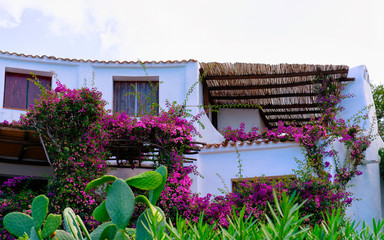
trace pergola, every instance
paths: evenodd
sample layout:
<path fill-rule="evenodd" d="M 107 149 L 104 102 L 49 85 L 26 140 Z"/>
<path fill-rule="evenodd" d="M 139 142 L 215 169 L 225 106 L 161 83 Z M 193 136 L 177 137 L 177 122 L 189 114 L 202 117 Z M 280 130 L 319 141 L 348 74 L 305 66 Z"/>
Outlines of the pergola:
<path fill-rule="evenodd" d="M 354 78 L 347 78 L 349 67 L 344 65 L 319 65 L 297 64 L 282 64 L 276 65 L 241 63 L 226 63 L 208 62 L 206 63 L 200 63 L 200 75 L 202 79 L 204 96 L 204 106 L 210 105 L 217 109 L 224 108 L 252 108 L 259 109 L 260 115 L 264 122 L 266 127 L 272 128 L 277 126 L 277 121 L 289 122 L 298 125 L 302 125 L 313 119 L 318 119 L 322 114 L 318 106 L 315 101 L 317 96 L 316 89 L 322 85 L 315 77 L 320 74 L 328 75 L 335 81 L 339 83 L 345 82 L 354 81 Z M 212 123 L 217 128 L 217 112 L 212 112 Z"/>
<path fill-rule="evenodd" d="M 0 163 L 19 164 L 41 166 L 51 166 L 50 160 L 43 143 L 43 141 L 40 137 L 38 132 L 30 130 L 25 130 L 17 128 L 0 126 Z M 145 166 L 141 163 L 147 161 L 155 162 L 159 161 L 158 156 L 160 151 L 164 150 L 161 146 L 149 140 L 144 142 L 135 142 L 125 139 L 111 139 L 109 144 L 107 147 L 111 154 L 111 158 L 107 159 L 112 162 L 111 167 L 122 168 L 132 168 L 136 167 L 147 168 L 154 168 L 151 166 Z M 196 142 L 192 142 L 193 146 L 189 147 L 184 150 L 184 155 L 191 155 L 198 154 L 203 143 Z M 185 162 L 194 162 L 196 159 L 189 157 L 185 157 Z"/>
<path fill-rule="evenodd" d="M 37 132 L 29 130 L 24 130 L 16 128 L 10 127 L 4 127 L 0 126 L 0 162 L 16 164 L 21 164 L 43 166 L 50 166 L 49 162 L 44 149 Z"/>

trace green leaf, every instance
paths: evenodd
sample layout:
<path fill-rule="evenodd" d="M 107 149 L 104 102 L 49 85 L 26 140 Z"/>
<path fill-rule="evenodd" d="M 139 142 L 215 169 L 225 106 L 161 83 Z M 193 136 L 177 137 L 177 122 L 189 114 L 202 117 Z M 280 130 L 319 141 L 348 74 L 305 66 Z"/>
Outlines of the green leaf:
<path fill-rule="evenodd" d="M 132 177 L 127 179 L 126 178 L 126 183 L 131 186 L 144 190 L 151 190 L 155 189 L 161 185 L 163 178 L 161 174 L 157 172 L 153 171 L 148 171 Z"/>
<path fill-rule="evenodd" d="M 128 236 L 133 237 L 136 235 L 136 229 L 134 228 L 126 228 L 125 231 L 126 232 Z"/>
<path fill-rule="evenodd" d="M 105 175 L 88 183 L 85 189 L 85 192 L 87 192 L 91 189 L 95 188 L 102 185 L 106 183 L 115 181 L 117 178 L 115 176 L 109 175 Z"/>
<path fill-rule="evenodd" d="M 156 189 L 152 190 L 150 190 L 148 194 L 149 198 L 149 202 L 150 200 L 151 204 L 156 205 L 157 202 L 160 196 L 162 191 L 163 191 L 167 178 L 167 168 L 164 166 L 160 166 L 154 171 L 160 173 L 162 176 L 163 177 L 162 182 Z"/>
<path fill-rule="evenodd" d="M 107 211 L 105 203 L 105 201 L 103 201 L 99 206 L 95 208 L 92 214 L 93 217 L 99 222 L 105 222 L 110 220 L 110 218 Z"/>
<path fill-rule="evenodd" d="M 64 222 L 64 226 L 66 231 L 70 233 L 72 233 L 73 237 L 77 240 L 81 240 L 82 238 L 80 227 L 77 222 L 76 219 L 76 215 L 72 209 L 68 207 L 66 208 L 65 208 L 63 212 Z"/>
<path fill-rule="evenodd" d="M 35 229 L 35 227 L 32 227 L 31 230 L 30 236 L 29 240 L 40 240 L 39 236 Z"/>
<path fill-rule="evenodd" d="M 154 207 L 156 208 L 156 212 L 152 215 L 152 210 L 148 209 L 142 213 L 139 217 L 137 221 L 136 234 L 136 240 L 143 240 L 152 239 L 152 237 L 148 230 L 157 231 L 155 232 L 160 232 L 160 229 L 165 227 L 165 217 L 163 211 L 158 207 Z"/>
<path fill-rule="evenodd" d="M 25 233 L 30 234 L 32 226 L 33 228 L 34 226 L 32 217 L 23 213 L 18 212 L 14 212 L 6 215 L 3 220 L 4 227 L 12 234 L 18 237 L 22 237 Z"/>
<path fill-rule="evenodd" d="M 135 197 L 135 202 L 139 202 L 144 204 L 151 209 L 152 213 L 155 214 L 157 210 L 154 205 L 152 205 L 146 197 L 142 195 L 139 195 Z"/>
<path fill-rule="evenodd" d="M 94 230 L 90 235 L 92 240 L 99 240 L 102 232 L 103 232 L 104 229 L 110 225 L 116 225 L 111 222 L 107 222 L 102 224 Z"/>
<path fill-rule="evenodd" d="M 109 215 L 113 223 L 117 225 L 118 229 L 125 229 L 132 215 L 134 210 L 134 206 L 135 202 L 133 193 L 129 186 L 125 182 L 125 181 L 121 179 L 116 179 L 109 190 L 105 201 L 106 203 L 106 208 Z"/>
<path fill-rule="evenodd" d="M 117 230 L 117 229 L 116 225 L 112 224 L 105 227 L 100 236 L 100 239 L 105 240 L 113 240 L 116 234 Z"/>
<path fill-rule="evenodd" d="M 51 239 L 60 240 L 76 240 L 73 236 L 65 231 L 61 230 L 57 230 L 56 232 L 56 236 L 53 238 Z"/>
<path fill-rule="evenodd" d="M 34 224 L 34 226 L 37 232 L 40 229 L 43 223 L 48 212 L 48 209 L 49 201 L 47 197 L 43 195 L 39 195 L 33 200 L 32 205 L 32 216 Z"/>
<path fill-rule="evenodd" d="M 118 230 L 115 236 L 114 240 L 130 240 L 130 237 L 126 234 L 124 230 Z"/>
<path fill-rule="evenodd" d="M 46 238 L 53 234 L 59 227 L 61 223 L 61 215 L 51 214 L 49 214 L 43 228 L 42 233 L 42 237 L 45 238 Z"/>
<path fill-rule="evenodd" d="M 78 223 L 86 238 L 86 239 L 90 240 L 91 238 L 89 233 L 84 223 L 80 217 L 81 216 L 76 215 L 76 220 Z"/>

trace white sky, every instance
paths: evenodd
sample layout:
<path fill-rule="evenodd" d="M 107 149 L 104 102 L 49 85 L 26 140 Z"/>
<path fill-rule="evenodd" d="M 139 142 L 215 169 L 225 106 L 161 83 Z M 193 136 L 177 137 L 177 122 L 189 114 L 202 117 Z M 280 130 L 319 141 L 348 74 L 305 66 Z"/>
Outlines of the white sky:
<path fill-rule="evenodd" d="M 0 50 L 35 55 L 48 55 L 57 57 L 106 60 L 170 60 L 195 59 L 201 61 L 236 62 L 268 63 L 272 64 L 283 63 L 344 64 L 352 67 L 363 64 L 367 66 L 371 80 L 375 84 L 384 83 L 384 0 L 378 0 L 252 0 L 248 1 L 242 0 L 140 0 L 136 1 L 126 0 L 49 0 L 0 0 Z"/>

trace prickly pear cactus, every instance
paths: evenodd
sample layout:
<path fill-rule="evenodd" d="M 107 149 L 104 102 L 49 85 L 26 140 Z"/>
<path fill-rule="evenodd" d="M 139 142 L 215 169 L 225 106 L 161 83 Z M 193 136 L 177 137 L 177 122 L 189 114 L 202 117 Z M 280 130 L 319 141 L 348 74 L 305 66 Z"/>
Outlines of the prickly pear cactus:
<path fill-rule="evenodd" d="M 33 218 L 26 214 L 18 212 L 8 213 L 4 218 L 3 221 L 4 226 L 9 232 L 17 237 L 22 237 L 26 232 L 30 237 L 30 232 L 32 227 L 34 227 Z"/>
<path fill-rule="evenodd" d="M 91 189 L 104 185 L 106 183 L 115 181 L 117 178 L 117 177 L 109 175 L 105 175 L 88 183 L 85 189 L 85 192 L 87 192 Z"/>
<path fill-rule="evenodd" d="M 63 212 L 64 220 L 64 224 L 65 230 L 73 236 L 75 240 L 91 239 L 91 238 L 83 222 L 79 216 L 75 214 L 73 210 L 70 208 L 65 208 Z"/>
<path fill-rule="evenodd" d="M 48 206 L 49 202 L 48 198 L 43 195 L 39 195 L 33 200 L 32 205 L 32 217 L 23 213 L 17 212 L 10 213 L 5 216 L 3 220 L 4 226 L 10 233 L 20 238 L 25 238 L 25 233 L 30 240 L 39 240 L 46 239 L 52 235 L 57 230 L 60 225 L 61 221 L 61 215 L 49 214 L 46 220 L 46 217 L 48 213 Z M 42 225 L 44 230 L 41 230 Z M 45 222 L 44 227 L 43 225 L 44 221 Z M 60 237 L 55 239 L 61 239 Z"/>
<path fill-rule="evenodd" d="M 49 201 L 47 197 L 43 195 L 39 195 L 33 200 L 32 205 L 32 216 L 34 224 L 35 230 L 38 231 L 41 227 L 48 213 L 48 209 Z"/>
<path fill-rule="evenodd" d="M 162 181 L 160 185 L 155 189 L 149 191 L 148 194 L 148 198 L 150 202 L 152 205 L 156 205 L 157 202 L 163 190 L 166 183 L 167 177 L 168 171 L 167 173 L 167 168 L 164 166 L 160 166 L 154 171 L 157 172 L 162 175 Z"/>
<path fill-rule="evenodd" d="M 61 215 L 49 214 L 45 222 L 44 226 L 42 230 L 42 238 L 47 238 L 55 233 L 55 232 L 59 227 L 61 223 Z"/>
<path fill-rule="evenodd" d="M 155 189 L 160 186 L 163 180 L 163 178 L 161 174 L 157 172 L 153 171 L 149 171 L 137 175 L 130 178 L 126 179 L 126 183 L 131 186 L 144 190 L 151 190 Z"/>

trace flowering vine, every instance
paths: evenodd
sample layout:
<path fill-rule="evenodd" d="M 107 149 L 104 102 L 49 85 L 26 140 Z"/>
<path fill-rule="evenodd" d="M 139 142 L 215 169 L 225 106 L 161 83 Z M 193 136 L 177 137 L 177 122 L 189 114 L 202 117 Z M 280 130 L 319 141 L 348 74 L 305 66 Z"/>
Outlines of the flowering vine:
<path fill-rule="evenodd" d="M 294 140 L 298 143 L 305 149 L 306 167 L 320 178 L 328 179 L 328 173 L 324 170 L 330 164 L 324 163 L 324 157 L 331 156 L 335 157 L 337 153 L 334 149 L 330 150 L 326 150 L 331 143 L 337 140 L 346 146 L 347 155 L 343 165 L 336 161 L 336 170 L 335 183 L 344 189 L 351 178 L 357 175 L 361 175 L 357 168 L 365 157 L 365 151 L 369 146 L 373 138 L 372 134 L 361 129 L 358 123 L 362 120 L 366 120 L 369 117 L 360 113 L 353 119 L 352 124 L 348 121 L 338 118 L 338 112 L 345 110 L 338 104 L 344 99 L 352 97 L 352 95 L 343 95 L 342 92 L 344 85 L 337 81 L 333 80 L 330 76 L 318 75 L 315 80 L 318 84 L 316 89 L 317 95 L 317 103 L 323 114 L 320 118 L 300 127 L 296 126 L 288 126 L 280 121 L 275 129 L 265 129 L 260 132 L 257 128 L 253 128 L 249 133 L 245 132 L 245 123 L 241 124 L 239 129 L 225 128 L 221 131 L 227 141 L 253 141 L 258 139 L 277 140 L 283 141 L 289 139 Z"/>

